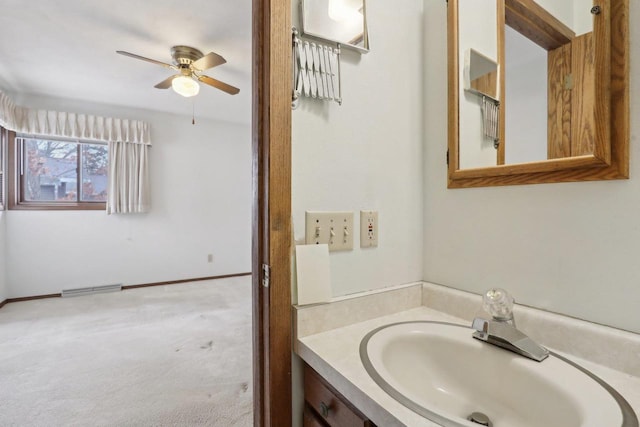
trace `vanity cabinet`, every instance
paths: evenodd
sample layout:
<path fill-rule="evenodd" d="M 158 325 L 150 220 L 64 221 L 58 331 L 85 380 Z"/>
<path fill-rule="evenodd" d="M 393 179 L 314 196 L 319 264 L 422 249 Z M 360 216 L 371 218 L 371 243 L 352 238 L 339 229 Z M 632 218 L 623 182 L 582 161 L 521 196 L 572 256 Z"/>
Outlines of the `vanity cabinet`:
<path fill-rule="evenodd" d="M 376 427 L 364 414 L 359 411 L 339 393 L 325 380 L 307 364 L 305 364 L 304 371 L 304 390 L 305 402 L 303 422 L 303 427 Z"/>

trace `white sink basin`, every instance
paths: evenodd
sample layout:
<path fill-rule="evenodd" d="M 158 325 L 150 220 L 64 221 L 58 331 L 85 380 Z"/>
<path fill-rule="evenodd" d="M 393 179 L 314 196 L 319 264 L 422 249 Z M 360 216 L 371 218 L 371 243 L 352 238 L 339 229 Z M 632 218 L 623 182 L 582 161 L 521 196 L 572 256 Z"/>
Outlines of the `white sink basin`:
<path fill-rule="evenodd" d="M 360 352 L 364 366 L 375 382 L 394 398 L 412 410 L 445 427 L 476 427 L 480 425 L 466 420 L 474 411 L 486 415 L 495 427 L 638 427 L 638 420 L 630 406 L 615 390 L 583 368 L 552 352 L 546 360 L 540 363 L 472 338 L 472 329 L 458 325 L 435 322 L 408 322 L 388 325 L 377 329 L 368 334 L 361 343 Z"/>

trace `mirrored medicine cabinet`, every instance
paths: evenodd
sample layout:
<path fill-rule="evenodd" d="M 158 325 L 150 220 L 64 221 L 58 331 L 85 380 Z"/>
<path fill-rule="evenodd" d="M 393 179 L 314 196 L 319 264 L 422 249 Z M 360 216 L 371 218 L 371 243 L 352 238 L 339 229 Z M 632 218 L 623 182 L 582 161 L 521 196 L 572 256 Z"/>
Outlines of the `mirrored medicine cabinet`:
<path fill-rule="evenodd" d="M 331 42 L 338 44 L 342 47 L 365 53 L 369 51 L 369 40 L 367 27 L 366 8 L 366 0 L 300 0 L 300 7 L 302 30 L 304 36 Z"/>
<path fill-rule="evenodd" d="M 629 79 L 628 0 L 466 0 L 448 0 L 448 188 L 456 188 L 617 179 L 629 178 Z"/>

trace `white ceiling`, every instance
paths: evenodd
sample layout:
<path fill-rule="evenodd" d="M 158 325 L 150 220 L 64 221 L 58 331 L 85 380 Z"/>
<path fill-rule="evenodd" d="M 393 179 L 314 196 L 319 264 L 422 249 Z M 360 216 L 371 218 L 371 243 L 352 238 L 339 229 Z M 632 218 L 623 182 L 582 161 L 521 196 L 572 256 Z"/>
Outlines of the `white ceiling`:
<path fill-rule="evenodd" d="M 190 115 L 194 99 L 196 116 L 249 124 L 251 111 L 251 0 L 2 0 L 0 19 L 0 89 L 13 94 L 43 95 Z M 227 63 L 209 70 L 205 74 L 240 88 L 240 93 L 233 96 L 203 84 L 199 94 L 191 99 L 184 98 L 170 90 L 154 89 L 154 85 L 171 75 L 173 71 L 154 64 L 116 54 L 115 50 L 122 50 L 171 64 L 170 48 L 175 45 L 189 45 L 206 53 L 213 51 L 223 56 Z"/>

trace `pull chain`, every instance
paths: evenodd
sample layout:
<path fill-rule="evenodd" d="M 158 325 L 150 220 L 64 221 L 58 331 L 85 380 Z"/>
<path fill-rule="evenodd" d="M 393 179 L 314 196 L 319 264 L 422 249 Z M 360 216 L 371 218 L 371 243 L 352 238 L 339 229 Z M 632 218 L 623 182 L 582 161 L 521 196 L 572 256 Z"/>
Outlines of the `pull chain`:
<path fill-rule="evenodd" d="M 193 96 L 192 99 L 192 125 L 195 125 L 195 100 Z"/>

